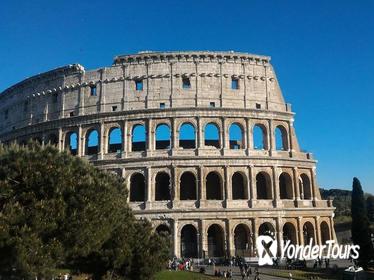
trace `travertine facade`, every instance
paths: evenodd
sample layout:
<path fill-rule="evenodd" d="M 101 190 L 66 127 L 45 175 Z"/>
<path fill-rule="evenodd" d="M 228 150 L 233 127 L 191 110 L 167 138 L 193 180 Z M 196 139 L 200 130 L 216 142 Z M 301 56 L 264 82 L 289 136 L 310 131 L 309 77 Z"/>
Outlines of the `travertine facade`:
<path fill-rule="evenodd" d="M 316 178 L 315 161 L 310 154 L 300 150 L 293 125 L 294 115 L 289 104 L 285 103 L 269 57 L 236 52 L 174 52 L 158 53 L 145 52 L 134 55 L 117 56 L 111 67 L 87 71 L 80 65 L 71 65 L 53 70 L 22 81 L 0 94 L 0 141 L 7 143 L 14 141 L 22 143 L 32 138 L 44 143 L 51 143 L 89 160 L 96 166 L 118 173 L 125 178 L 129 192 L 129 200 L 136 216 L 151 219 L 157 231 L 168 230 L 173 238 L 174 255 L 192 257 L 201 256 L 220 257 L 232 255 L 255 256 L 254 241 L 259 234 L 273 234 L 278 240 L 285 239 L 301 244 L 313 238 L 318 244 L 335 237 L 333 226 L 333 209 L 331 201 L 321 200 Z"/>

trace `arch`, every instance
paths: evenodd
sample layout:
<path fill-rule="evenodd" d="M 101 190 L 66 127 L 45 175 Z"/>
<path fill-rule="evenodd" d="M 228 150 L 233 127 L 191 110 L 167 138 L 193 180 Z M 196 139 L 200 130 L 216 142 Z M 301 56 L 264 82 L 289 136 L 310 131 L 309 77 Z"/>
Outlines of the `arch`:
<path fill-rule="evenodd" d="M 275 236 L 275 231 L 274 227 L 271 223 L 267 222 L 265 222 L 260 225 L 258 233 L 260 235 L 265 235 L 273 237 Z"/>
<path fill-rule="evenodd" d="M 224 255 L 224 249 L 225 243 L 224 232 L 222 228 L 222 227 L 217 224 L 212 224 L 208 229 L 208 256 L 211 257 L 223 257 Z"/>
<path fill-rule="evenodd" d="M 287 131 L 282 125 L 278 125 L 275 129 L 275 145 L 276 150 L 288 150 L 288 142 Z"/>
<path fill-rule="evenodd" d="M 93 155 L 98 153 L 99 149 L 99 134 L 97 130 L 95 129 L 90 129 L 86 134 L 86 147 L 85 154 L 88 155 Z"/>
<path fill-rule="evenodd" d="M 58 144 L 58 136 L 57 138 L 56 134 L 52 133 L 47 136 L 47 140 L 46 143 L 50 145 L 57 146 Z"/>
<path fill-rule="evenodd" d="M 120 128 L 116 127 L 109 129 L 108 146 L 108 151 L 109 153 L 113 153 L 124 150 L 123 149 L 123 145 L 122 140 L 123 139 L 122 135 L 122 131 Z"/>
<path fill-rule="evenodd" d="M 136 173 L 132 175 L 130 179 L 130 202 L 136 202 L 145 201 L 145 188 L 146 190 L 145 183 L 145 178 L 143 174 L 139 173 Z"/>
<path fill-rule="evenodd" d="M 235 172 L 232 177 L 232 198 L 233 200 L 242 199 L 248 199 L 246 184 L 246 180 L 244 176 L 244 175 L 239 172 Z"/>
<path fill-rule="evenodd" d="M 297 243 L 297 239 L 296 230 L 295 226 L 291 223 L 290 222 L 286 222 L 283 227 L 283 238 L 284 242 L 290 241 L 290 243 L 296 245 Z"/>
<path fill-rule="evenodd" d="M 257 195 L 257 199 L 272 199 L 272 195 L 271 180 L 269 175 L 265 172 L 259 172 L 256 176 L 256 185 Z"/>
<path fill-rule="evenodd" d="M 145 126 L 141 124 L 138 124 L 134 126 L 132 130 L 132 142 L 131 140 L 132 147 L 132 151 L 145 151 L 146 149 L 146 133 Z"/>
<path fill-rule="evenodd" d="M 181 231 L 181 256 L 185 258 L 197 258 L 198 256 L 198 244 L 197 231 L 196 229 L 193 225 L 189 224 L 184 226 L 183 227 Z"/>
<path fill-rule="evenodd" d="M 196 136 L 195 127 L 190 123 L 183 123 L 180 128 L 179 135 L 179 147 L 183 148 L 184 149 L 192 149 L 196 148 Z"/>
<path fill-rule="evenodd" d="M 279 176 L 279 183 L 280 195 L 280 199 L 292 199 L 293 197 L 292 179 L 290 175 L 288 173 L 284 172 Z"/>
<path fill-rule="evenodd" d="M 299 186 L 301 199 L 309 200 L 312 198 L 311 191 L 311 186 L 309 176 L 305 174 L 301 174 L 299 178 Z"/>
<path fill-rule="evenodd" d="M 223 198 L 222 185 L 220 175 L 216 172 L 212 171 L 214 172 L 210 172 L 206 177 L 206 199 L 209 200 L 222 200 Z"/>
<path fill-rule="evenodd" d="M 72 155 L 77 155 L 78 147 L 78 134 L 75 132 L 70 132 L 66 134 L 65 149 L 68 149 Z"/>
<path fill-rule="evenodd" d="M 220 132 L 219 128 L 216 124 L 212 123 L 208 123 L 205 127 L 204 136 L 205 142 L 205 146 L 211 146 L 216 148 L 220 148 Z"/>
<path fill-rule="evenodd" d="M 305 222 L 303 226 L 303 233 L 304 241 L 304 245 L 308 245 L 311 240 L 312 240 L 312 245 L 316 244 L 315 243 L 314 228 L 314 227 L 312 223 L 310 222 Z"/>
<path fill-rule="evenodd" d="M 252 256 L 252 243 L 250 234 L 250 230 L 248 226 L 244 224 L 239 224 L 235 227 L 234 234 L 234 235 L 235 256 L 248 257 Z"/>
<path fill-rule="evenodd" d="M 170 149 L 170 137 L 171 139 L 170 127 L 166 124 L 159 124 L 156 128 L 155 136 L 156 144 L 156 146 L 155 144 L 157 150 L 162 149 Z"/>
<path fill-rule="evenodd" d="M 160 172 L 156 175 L 155 182 L 155 200 L 158 201 L 170 200 L 171 199 L 170 190 L 170 177 L 168 173 L 164 172 Z"/>
<path fill-rule="evenodd" d="M 171 231 L 168 225 L 164 224 L 161 224 L 156 227 L 156 232 L 160 235 L 170 235 L 171 233 Z"/>
<path fill-rule="evenodd" d="M 263 150 L 267 149 L 266 134 L 266 128 L 264 125 L 260 124 L 256 124 L 253 128 L 253 148 L 256 150 Z"/>
<path fill-rule="evenodd" d="M 331 239 L 330 234 L 330 230 L 328 225 L 326 221 L 322 221 L 320 225 L 321 235 L 321 241 L 322 245 L 325 245 L 327 241 Z"/>
<path fill-rule="evenodd" d="M 180 200 L 196 200 L 197 198 L 197 187 L 195 175 L 191 172 L 187 172 L 189 171 L 183 173 L 180 179 Z"/>
<path fill-rule="evenodd" d="M 243 130 L 241 125 L 237 123 L 232 123 L 229 129 L 229 135 L 230 149 L 242 149 L 244 148 L 243 141 Z"/>

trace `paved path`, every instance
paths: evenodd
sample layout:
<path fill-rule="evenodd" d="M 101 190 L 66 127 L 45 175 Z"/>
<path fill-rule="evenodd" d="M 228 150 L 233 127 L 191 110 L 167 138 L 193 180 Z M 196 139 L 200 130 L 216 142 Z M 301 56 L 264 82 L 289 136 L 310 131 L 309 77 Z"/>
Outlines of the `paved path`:
<path fill-rule="evenodd" d="M 261 274 L 262 270 L 264 272 L 271 269 L 261 268 L 259 269 L 260 275 L 260 279 L 263 280 L 270 280 L 274 279 L 276 280 L 280 279 L 284 280 L 285 278 L 278 277 Z M 240 276 L 240 271 L 238 267 L 232 267 L 233 277 L 232 279 L 238 280 L 236 279 L 242 279 L 241 274 Z M 207 266 L 206 269 L 206 274 L 210 275 L 214 275 L 213 266 Z M 218 268 L 221 272 L 226 270 L 226 271 L 230 269 L 230 267 L 222 266 L 216 266 L 215 269 L 218 270 Z M 252 274 L 249 278 L 250 279 L 254 279 L 255 275 L 254 274 L 254 270 L 252 267 Z M 248 278 L 245 278 L 247 280 Z"/>

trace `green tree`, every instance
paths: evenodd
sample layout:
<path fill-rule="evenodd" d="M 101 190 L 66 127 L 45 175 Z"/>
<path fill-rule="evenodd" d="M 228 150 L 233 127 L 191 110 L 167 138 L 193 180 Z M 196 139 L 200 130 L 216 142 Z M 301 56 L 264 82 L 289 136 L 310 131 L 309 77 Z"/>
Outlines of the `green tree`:
<path fill-rule="evenodd" d="M 373 246 L 371 240 L 371 235 L 368 222 L 366 205 L 363 192 L 360 181 L 356 177 L 353 179 L 352 202 L 351 206 L 352 218 L 352 225 L 351 230 L 353 243 L 360 246 L 359 257 L 359 263 L 366 269 L 368 262 L 373 256 Z"/>
<path fill-rule="evenodd" d="M 8 147 L 0 146 L 0 275 L 7 278 L 35 279 L 35 276 L 51 276 L 53 268 L 60 267 L 71 268 L 93 274 L 96 280 L 107 274 L 125 278 L 138 269 L 139 273 L 138 279 L 150 279 L 167 257 L 164 253 L 165 241 L 151 231 L 149 224 L 136 221 L 127 203 L 127 193 L 121 177 L 97 169 L 88 162 L 65 153 L 60 153 L 56 148 L 48 146 L 44 148 L 31 142 L 27 147 L 12 146 Z M 158 258 L 143 271 L 135 266 L 138 257 L 151 258 L 147 255 L 153 253 Z M 151 240 L 140 245 L 136 242 L 139 238 Z"/>
<path fill-rule="evenodd" d="M 368 218 L 370 222 L 374 222 L 374 196 L 370 195 L 367 198 L 366 202 L 367 208 L 367 212 Z"/>

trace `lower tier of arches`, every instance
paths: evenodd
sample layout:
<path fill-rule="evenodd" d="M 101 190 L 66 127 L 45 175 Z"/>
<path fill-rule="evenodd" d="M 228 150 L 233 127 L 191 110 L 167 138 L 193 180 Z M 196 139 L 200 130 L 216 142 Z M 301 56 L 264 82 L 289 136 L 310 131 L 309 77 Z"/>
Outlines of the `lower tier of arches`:
<path fill-rule="evenodd" d="M 171 256 L 190 258 L 226 258 L 234 256 L 249 257 L 257 257 L 256 242 L 259 235 L 268 235 L 277 241 L 279 251 L 281 242 L 289 242 L 295 245 L 313 244 L 324 245 L 329 240 L 336 240 L 332 216 L 306 216 L 308 217 L 282 218 L 247 218 L 219 219 L 215 218 L 183 219 L 151 219 L 152 223 L 156 232 L 160 234 L 167 234 L 171 240 L 172 248 Z"/>

